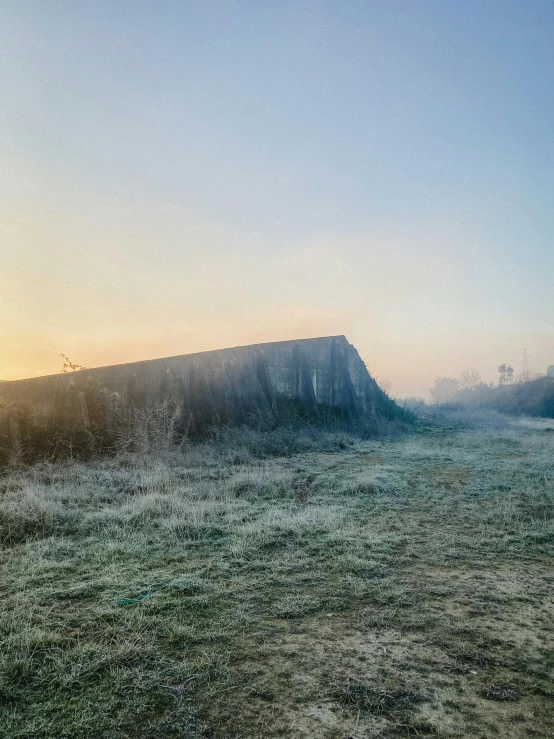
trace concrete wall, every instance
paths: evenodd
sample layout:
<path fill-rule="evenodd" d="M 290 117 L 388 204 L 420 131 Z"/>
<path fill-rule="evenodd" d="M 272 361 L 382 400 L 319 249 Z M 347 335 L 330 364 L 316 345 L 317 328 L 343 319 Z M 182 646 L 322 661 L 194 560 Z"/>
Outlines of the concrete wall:
<path fill-rule="evenodd" d="M 74 428 L 112 427 L 131 408 L 149 408 L 168 402 L 177 427 L 184 433 L 200 432 L 209 425 L 238 424 L 257 418 L 270 422 L 278 420 L 284 399 L 292 401 L 309 415 L 317 416 L 324 408 L 334 408 L 355 416 L 371 415 L 384 397 L 353 346 L 342 336 L 260 344 L 84 370 L 76 372 L 2 383 L 0 387 L 0 446 L 24 444 L 24 434 L 19 427 L 23 424 L 47 431 Z"/>

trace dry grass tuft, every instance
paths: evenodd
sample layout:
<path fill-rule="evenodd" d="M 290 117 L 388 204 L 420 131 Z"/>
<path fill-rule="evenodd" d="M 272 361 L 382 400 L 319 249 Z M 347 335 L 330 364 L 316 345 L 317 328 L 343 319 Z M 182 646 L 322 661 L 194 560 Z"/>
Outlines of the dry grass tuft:
<path fill-rule="evenodd" d="M 416 704 L 421 703 L 424 699 L 419 693 L 403 685 L 389 688 L 377 687 L 372 687 L 357 681 L 349 680 L 344 688 L 337 691 L 337 697 L 339 701 L 352 705 L 360 709 L 367 710 L 373 713 L 382 714 L 405 712 L 413 708 Z"/>
<path fill-rule="evenodd" d="M 482 695 L 489 700 L 500 701 L 507 701 L 516 702 L 520 700 L 521 696 L 516 686 L 510 683 L 491 683 L 483 688 Z"/>

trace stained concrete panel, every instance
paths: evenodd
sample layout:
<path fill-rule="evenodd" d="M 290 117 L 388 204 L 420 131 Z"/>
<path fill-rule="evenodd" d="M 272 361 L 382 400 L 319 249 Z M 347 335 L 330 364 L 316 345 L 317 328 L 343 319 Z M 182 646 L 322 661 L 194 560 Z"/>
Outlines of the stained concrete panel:
<path fill-rule="evenodd" d="M 76 372 L 2 383 L 0 387 L 0 418 L 24 413 L 27 422 L 45 429 L 79 425 L 87 429 L 97 425 L 110 426 L 116 417 L 134 408 L 148 408 L 166 402 L 170 402 L 177 423 L 185 430 L 199 430 L 211 425 L 236 425 L 254 418 L 262 418 L 269 422 L 278 420 L 278 400 L 284 398 L 293 401 L 308 412 L 317 414 L 320 407 L 336 408 L 357 416 L 374 412 L 376 402 L 384 396 L 375 381 L 370 376 L 356 349 L 341 335 L 252 345 L 83 370 Z M 0 446 L 3 437 L 0 428 Z"/>

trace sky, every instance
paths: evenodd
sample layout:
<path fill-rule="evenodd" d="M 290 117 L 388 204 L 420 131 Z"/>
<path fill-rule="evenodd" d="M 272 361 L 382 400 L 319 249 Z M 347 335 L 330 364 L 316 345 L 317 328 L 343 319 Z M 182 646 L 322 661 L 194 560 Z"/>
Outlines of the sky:
<path fill-rule="evenodd" d="M 343 334 L 356 346 L 370 371 L 397 397 L 425 396 L 436 378 L 475 368 L 490 382 L 503 361 L 521 371 L 524 346 L 536 372 L 554 363 L 554 3 L 550 0 L 365 0 L 361 1 L 227 0 L 0 0 L 0 338 L 0 380 L 60 372 L 63 353 L 84 366 L 97 366 L 266 341 Z"/>

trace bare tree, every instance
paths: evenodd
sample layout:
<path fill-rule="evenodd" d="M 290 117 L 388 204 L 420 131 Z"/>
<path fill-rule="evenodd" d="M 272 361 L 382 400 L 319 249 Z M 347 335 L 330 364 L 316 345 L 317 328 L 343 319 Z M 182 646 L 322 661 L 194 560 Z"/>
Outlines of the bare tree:
<path fill-rule="evenodd" d="M 456 398 L 457 393 L 459 389 L 459 381 L 455 378 L 442 377 L 444 378 L 436 378 L 433 388 L 430 389 L 430 393 L 434 403 L 437 404 L 443 404 L 453 402 Z"/>
<path fill-rule="evenodd" d="M 477 387 L 483 382 L 481 375 L 477 369 L 471 368 L 472 369 L 467 369 L 461 373 L 461 376 L 459 380 L 459 390 L 473 390 Z"/>

